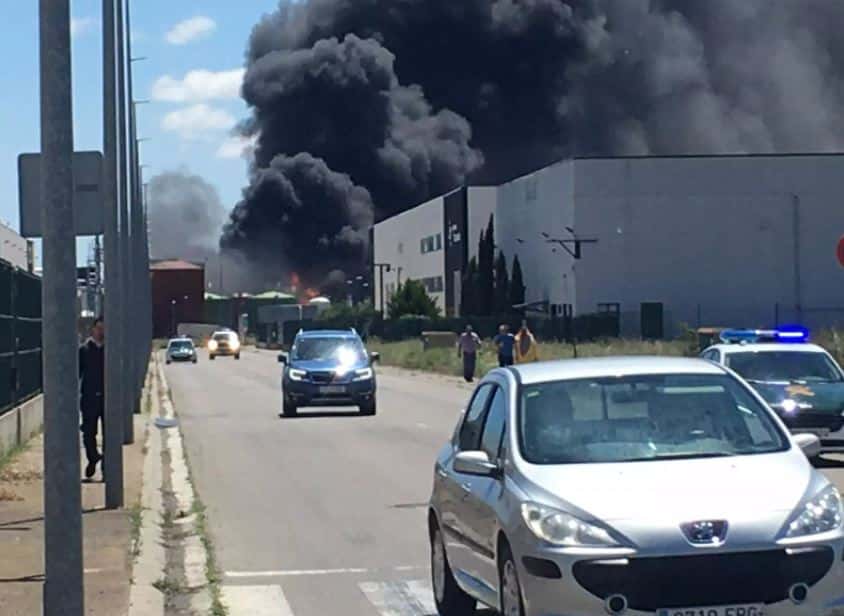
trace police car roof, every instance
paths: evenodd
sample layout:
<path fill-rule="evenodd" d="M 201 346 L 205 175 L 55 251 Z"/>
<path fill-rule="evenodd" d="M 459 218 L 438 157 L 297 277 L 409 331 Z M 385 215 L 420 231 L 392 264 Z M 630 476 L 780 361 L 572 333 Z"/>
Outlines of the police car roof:
<path fill-rule="evenodd" d="M 820 346 L 810 343 L 748 343 L 744 344 L 738 343 L 729 344 L 725 343 L 714 345 L 709 348 L 721 350 L 727 354 L 733 353 L 744 352 L 816 352 L 825 353 L 826 351 Z"/>

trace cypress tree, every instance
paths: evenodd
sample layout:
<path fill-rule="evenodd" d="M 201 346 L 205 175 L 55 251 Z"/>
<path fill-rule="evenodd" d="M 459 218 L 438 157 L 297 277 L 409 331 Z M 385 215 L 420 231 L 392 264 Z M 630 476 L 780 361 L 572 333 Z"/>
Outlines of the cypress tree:
<path fill-rule="evenodd" d="M 511 311 L 510 296 L 510 283 L 508 275 L 506 258 L 502 252 L 499 252 L 496 260 L 495 269 L 495 312 L 498 316 L 507 314 Z"/>
<path fill-rule="evenodd" d="M 524 304 L 526 291 L 523 279 L 523 274 L 518 255 L 514 257 L 512 268 L 512 274 L 509 291 L 510 301 L 510 306 Z"/>

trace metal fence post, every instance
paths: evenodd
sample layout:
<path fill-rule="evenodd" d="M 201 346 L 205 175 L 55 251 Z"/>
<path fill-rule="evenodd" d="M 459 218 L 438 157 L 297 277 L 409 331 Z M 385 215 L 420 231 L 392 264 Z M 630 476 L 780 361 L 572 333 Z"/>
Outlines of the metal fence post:
<path fill-rule="evenodd" d="M 80 474 L 77 331 L 76 326 L 76 258 L 72 200 L 73 186 L 72 160 L 73 152 L 70 31 L 70 9 L 68 0 L 40 0 L 40 97 L 42 172 L 43 283 L 42 287 L 44 365 L 44 533 L 45 583 L 43 589 L 43 613 L 47 616 L 82 616 L 84 611 Z"/>
<path fill-rule="evenodd" d="M 115 9 L 114 0 L 103 0 L 103 32 L 104 160 L 103 186 L 104 202 L 105 298 L 105 327 L 106 333 L 105 356 L 105 402 L 104 455 L 105 499 L 107 509 L 121 508 L 124 502 L 123 479 L 123 415 L 121 403 L 123 399 L 120 361 L 119 334 L 122 317 L 120 310 L 120 284 L 117 194 L 117 158 L 116 78 Z"/>

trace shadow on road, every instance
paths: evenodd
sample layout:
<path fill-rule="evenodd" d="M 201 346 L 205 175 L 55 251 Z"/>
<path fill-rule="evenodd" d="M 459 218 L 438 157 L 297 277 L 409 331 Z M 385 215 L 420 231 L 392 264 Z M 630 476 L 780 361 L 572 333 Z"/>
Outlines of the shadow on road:
<path fill-rule="evenodd" d="M 356 411 L 305 411 L 307 412 L 298 411 L 297 415 L 291 416 L 279 415 L 282 419 L 289 420 L 304 419 L 327 418 L 365 418 L 361 414 Z"/>

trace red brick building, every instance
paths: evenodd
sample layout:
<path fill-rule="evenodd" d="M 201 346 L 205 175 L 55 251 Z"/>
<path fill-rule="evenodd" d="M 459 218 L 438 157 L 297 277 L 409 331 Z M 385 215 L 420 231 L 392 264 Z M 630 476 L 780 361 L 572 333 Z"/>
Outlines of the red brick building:
<path fill-rule="evenodd" d="M 152 294 L 153 331 L 156 338 L 164 338 L 175 335 L 177 324 L 182 323 L 202 323 L 204 315 L 205 270 L 202 265 L 180 260 L 154 261 L 150 267 Z"/>

